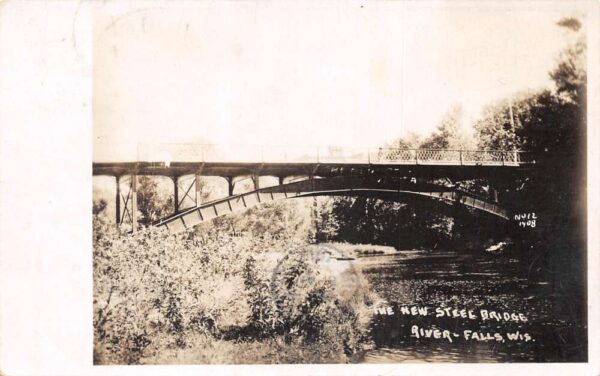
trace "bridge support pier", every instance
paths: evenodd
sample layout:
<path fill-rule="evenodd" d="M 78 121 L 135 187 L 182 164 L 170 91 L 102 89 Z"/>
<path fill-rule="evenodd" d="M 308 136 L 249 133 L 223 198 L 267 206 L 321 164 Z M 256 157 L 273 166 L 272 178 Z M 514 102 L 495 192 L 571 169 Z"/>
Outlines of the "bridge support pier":
<path fill-rule="evenodd" d="M 255 191 L 256 190 L 260 189 L 260 183 L 259 178 L 261 178 L 257 175 L 252 175 L 251 179 L 252 179 L 254 187 Z"/>
<path fill-rule="evenodd" d="M 235 183 L 233 181 L 233 177 L 225 177 L 226 181 L 227 179 L 228 187 L 228 196 L 233 196 L 233 192 Z"/>
<path fill-rule="evenodd" d="M 280 176 L 279 175 L 278 180 L 279 185 L 283 185 L 284 183 L 284 181 L 285 177 Z"/>
<path fill-rule="evenodd" d="M 116 195 L 115 200 L 116 208 L 115 213 L 116 211 L 116 227 L 118 228 L 120 224 L 120 214 L 121 212 L 120 207 L 121 202 L 120 181 L 120 177 L 121 176 L 117 175 L 115 176 L 116 182 Z"/>
<path fill-rule="evenodd" d="M 171 178 L 173 182 L 174 190 L 174 213 L 178 213 L 179 209 L 179 196 L 178 177 L 176 176 L 171 177 Z"/>
<path fill-rule="evenodd" d="M 131 214 L 132 218 L 132 232 L 136 233 L 137 229 L 138 220 L 137 215 L 137 174 L 136 176 L 135 174 L 131 176 L 131 183 L 132 205 Z"/>

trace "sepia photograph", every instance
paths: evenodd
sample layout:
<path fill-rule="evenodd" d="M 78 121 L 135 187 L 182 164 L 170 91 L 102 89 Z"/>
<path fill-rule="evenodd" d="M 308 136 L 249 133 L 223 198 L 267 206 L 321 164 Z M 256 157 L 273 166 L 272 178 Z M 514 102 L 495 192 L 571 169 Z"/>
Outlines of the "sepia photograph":
<path fill-rule="evenodd" d="M 93 365 L 186 364 L 235 364 L 588 362 L 586 157 L 587 153 L 587 17 L 579 8 L 534 2 L 502 7 L 499 2 L 449 3 L 439 6 L 424 2 L 195 2 L 160 5 L 146 2 L 130 7 L 110 3 L 95 8 L 92 15 L 93 237 L 93 344 Z"/>

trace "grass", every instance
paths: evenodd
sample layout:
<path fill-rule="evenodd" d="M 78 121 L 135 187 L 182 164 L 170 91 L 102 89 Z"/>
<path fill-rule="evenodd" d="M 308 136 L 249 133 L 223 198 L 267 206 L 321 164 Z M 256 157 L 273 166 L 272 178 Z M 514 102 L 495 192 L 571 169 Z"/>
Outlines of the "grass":
<path fill-rule="evenodd" d="M 283 336 L 261 340 L 241 341 L 236 341 L 217 339 L 211 336 L 197 334 L 189 338 L 189 347 L 164 349 L 155 355 L 143 358 L 140 364 L 283 364 L 306 363 L 346 363 L 349 359 L 343 352 L 334 350 L 328 343 L 315 343 L 308 346 L 300 340 L 295 340 L 287 344 Z"/>

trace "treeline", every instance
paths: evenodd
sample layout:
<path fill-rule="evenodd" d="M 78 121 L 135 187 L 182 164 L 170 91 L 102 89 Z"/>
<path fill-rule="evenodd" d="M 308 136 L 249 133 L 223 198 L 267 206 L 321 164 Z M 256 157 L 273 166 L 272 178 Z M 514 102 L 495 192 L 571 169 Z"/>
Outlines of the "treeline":
<path fill-rule="evenodd" d="M 534 213 L 538 219 L 536 229 L 527 233 L 504 226 L 490 218 L 481 217 L 476 220 L 464 209 L 444 210 L 439 204 L 418 202 L 406 203 L 395 203 L 366 198 L 337 198 L 324 205 L 320 219 L 319 238 L 353 242 L 370 242 L 403 248 L 460 247 L 481 246 L 490 241 L 509 237 L 516 243 L 515 247 L 535 252 L 552 250 L 553 256 L 541 258 L 557 265 L 569 258 L 566 264 L 580 267 L 582 258 L 585 254 L 585 236 L 586 108 L 586 45 L 580 22 L 572 18 L 565 18 L 557 23 L 571 34 L 574 40 L 559 56 L 556 66 L 549 73 L 555 88 L 521 93 L 489 105 L 474 125 L 475 133 L 471 139 L 461 128 L 462 112 L 460 106 L 455 106 L 445 115 L 432 135 L 423 139 L 412 133 L 385 146 L 400 148 L 467 148 L 513 150 L 521 151 L 526 159 L 536 163 L 525 179 L 482 179 L 460 183 L 460 188 L 504 202 L 519 203 L 523 213 Z M 581 270 L 571 270 L 567 273 L 582 275 Z M 557 246 L 547 247 L 548 242 Z"/>
<path fill-rule="evenodd" d="M 391 246 L 401 249 L 479 249 L 483 246 L 491 245 L 501 234 L 505 234 L 506 224 L 492 216 L 484 217 L 477 216 L 465 207 L 453 207 L 441 202 L 425 198 L 415 198 L 408 202 L 393 202 L 374 198 L 360 197 L 342 197 L 329 199 L 320 205 L 321 211 L 316 226 L 316 239 L 321 242 L 327 241 L 346 242 L 357 244 L 373 244 Z"/>

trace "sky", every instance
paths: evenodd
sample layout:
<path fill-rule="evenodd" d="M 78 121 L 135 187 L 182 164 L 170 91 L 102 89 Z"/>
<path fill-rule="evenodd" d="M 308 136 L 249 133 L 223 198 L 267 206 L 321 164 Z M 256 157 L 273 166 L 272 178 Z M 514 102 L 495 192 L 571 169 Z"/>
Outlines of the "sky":
<path fill-rule="evenodd" d="M 174 7 L 156 2 L 124 3 L 100 7 L 94 16 L 93 83 L 94 161 L 135 159 L 140 150 L 158 143 L 212 143 L 222 145 L 312 146 L 317 145 L 336 145 L 360 148 L 380 145 L 411 132 L 426 135 L 434 129 L 446 111 L 457 104 L 463 107 L 465 128 L 472 124 L 486 105 L 520 91 L 552 87 L 548 72 L 555 64 L 559 53 L 572 38 L 566 30 L 555 25 L 560 18 L 574 14 L 540 2 L 531 2 L 525 6 L 501 6 L 484 3 L 456 6 L 462 3 L 394 2 L 181 2 Z"/>

